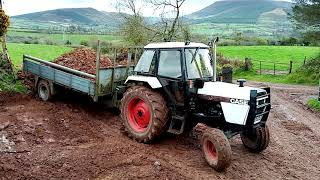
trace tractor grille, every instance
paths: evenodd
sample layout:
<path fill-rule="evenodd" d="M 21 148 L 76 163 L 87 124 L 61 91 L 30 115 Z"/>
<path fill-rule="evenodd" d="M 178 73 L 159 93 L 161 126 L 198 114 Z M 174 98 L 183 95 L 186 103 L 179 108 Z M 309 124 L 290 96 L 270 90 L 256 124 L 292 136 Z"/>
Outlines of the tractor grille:
<path fill-rule="evenodd" d="M 263 115 L 267 114 L 268 112 L 269 114 L 271 104 L 270 101 L 270 94 L 262 93 L 264 94 L 260 93 L 259 93 L 257 98 L 256 105 L 256 114 L 255 112 L 256 116 L 254 121 L 254 125 L 255 124 L 261 121 L 263 117 Z"/>

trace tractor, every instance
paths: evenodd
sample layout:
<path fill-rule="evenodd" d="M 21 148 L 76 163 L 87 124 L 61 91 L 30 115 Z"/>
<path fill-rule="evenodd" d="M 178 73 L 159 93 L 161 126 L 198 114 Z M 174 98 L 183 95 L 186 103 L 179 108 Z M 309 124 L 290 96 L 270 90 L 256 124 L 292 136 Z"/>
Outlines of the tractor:
<path fill-rule="evenodd" d="M 239 134 L 245 148 L 252 152 L 257 153 L 261 152 L 267 148 L 269 144 L 269 130 L 266 124 L 271 107 L 270 94 L 270 88 L 257 88 L 244 86 L 245 80 L 238 80 L 239 85 L 220 82 L 216 81 L 216 46 L 218 39 L 215 39 L 208 45 L 200 43 L 184 42 L 175 42 L 153 43 L 144 47 L 144 51 L 138 63 L 135 67 L 133 72 L 128 77 L 125 83 L 125 91 L 120 102 L 121 118 L 129 137 L 141 143 L 149 143 L 162 134 L 167 132 L 179 135 L 185 133 L 189 132 L 199 123 L 205 124 L 208 128 L 204 133 L 201 141 L 203 154 L 208 164 L 214 169 L 219 172 L 225 170 L 231 163 L 231 157 L 232 153 L 229 141 L 229 139 Z"/>

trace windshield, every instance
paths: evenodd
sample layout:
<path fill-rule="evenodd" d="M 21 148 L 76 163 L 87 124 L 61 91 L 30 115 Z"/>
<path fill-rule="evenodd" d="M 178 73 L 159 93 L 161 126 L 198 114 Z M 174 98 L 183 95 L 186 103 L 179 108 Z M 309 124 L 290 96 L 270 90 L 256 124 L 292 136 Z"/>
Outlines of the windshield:
<path fill-rule="evenodd" d="M 209 53 L 209 49 L 203 49 L 198 48 L 194 49 L 185 49 L 186 57 L 186 63 L 187 69 L 188 79 L 209 78 L 213 76 L 213 71 L 211 63 L 211 58 Z"/>

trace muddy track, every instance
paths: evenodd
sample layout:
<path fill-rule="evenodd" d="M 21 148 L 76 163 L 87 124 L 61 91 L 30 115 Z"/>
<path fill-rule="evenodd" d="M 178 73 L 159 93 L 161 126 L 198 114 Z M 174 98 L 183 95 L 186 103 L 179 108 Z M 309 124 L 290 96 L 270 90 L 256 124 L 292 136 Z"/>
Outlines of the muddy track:
<path fill-rule="evenodd" d="M 206 163 L 202 155 L 199 140 L 205 127 L 199 125 L 191 134 L 184 136 L 178 136 L 166 135 L 158 139 L 155 143 L 148 145 L 136 143 L 126 136 L 116 110 L 104 108 L 100 105 L 92 103 L 86 96 L 68 95 L 61 96 L 53 102 L 48 103 L 42 102 L 30 95 L 4 94 L 0 95 L 0 125 L 7 125 L 4 129 L 0 130 L 0 140 L 5 137 L 6 141 L 0 142 L 0 177 L 4 179 L 135 179 L 139 178 L 146 179 L 318 179 L 320 175 L 320 115 L 307 109 L 303 104 L 305 96 L 316 95 L 317 89 L 313 87 L 278 85 L 272 85 L 272 97 L 273 107 L 268 124 L 270 128 L 271 140 L 269 148 L 260 154 L 251 154 L 243 147 L 239 135 L 230 141 L 233 152 L 232 163 L 230 167 L 226 172 L 218 173 L 212 170 Z"/>

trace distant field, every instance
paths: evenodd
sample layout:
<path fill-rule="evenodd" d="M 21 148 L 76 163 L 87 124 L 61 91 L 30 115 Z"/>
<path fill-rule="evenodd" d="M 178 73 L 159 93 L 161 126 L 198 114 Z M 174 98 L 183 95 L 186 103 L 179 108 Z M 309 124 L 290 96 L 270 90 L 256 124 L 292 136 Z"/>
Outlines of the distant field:
<path fill-rule="evenodd" d="M 54 43 L 55 44 L 63 45 L 64 44 L 69 40 L 73 45 L 78 45 L 83 41 L 92 42 L 99 40 L 114 43 L 119 43 L 120 41 L 118 36 L 112 35 L 96 35 L 76 34 L 52 34 L 35 32 L 11 31 L 10 30 L 8 34 L 9 40 L 12 40 L 16 41 L 20 39 L 23 41 L 28 38 L 33 40 L 32 41 L 36 40 L 40 43 L 44 44 L 47 42 L 45 41 L 50 41 Z"/>
<path fill-rule="evenodd" d="M 292 60 L 294 69 L 300 67 L 302 64 L 306 56 L 308 60 L 308 58 L 315 57 L 320 54 L 320 47 L 312 47 L 290 46 L 226 46 L 222 47 L 218 47 L 218 52 L 222 53 L 224 56 L 241 60 L 243 60 L 247 57 L 252 59 L 256 70 L 259 66 L 259 61 L 266 61 L 271 63 L 262 63 L 263 69 L 273 69 L 273 63 L 283 63 L 286 65 L 277 65 L 277 70 L 287 70 L 290 61 Z"/>
<path fill-rule="evenodd" d="M 271 63 L 263 63 L 263 69 L 273 69 L 273 62 L 279 63 L 283 63 L 286 65 L 277 65 L 277 70 L 287 70 L 290 59 L 294 62 L 294 68 L 297 68 L 302 65 L 305 57 L 309 58 L 317 56 L 320 52 L 320 47 L 294 47 L 272 46 L 223 46 L 218 48 L 218 52 L 222 54 L 227 57 L 236 59 L 243 60 L 247 57 L 251 58 L 253 61 L 255 69 L 259 68 L 259 61 L 266 61 Z M 15 65 L 20 66 L 22 62 L 22 55 L 27 54 L 48 60 L 52 60 L 64 53 L 71 50 L 73 48 L 62 46 L 47 45 L 33 44 L 23 44 L 9 43 L 9 52 Z"/>
<path fill-rule="evenodd" d="M 23 54 L 25 54 L 37 57 L 46 60 L 52 60 L 69 51 L 73 49 L 69 47 L 60 46 L 44 45 L 27 44 L 23 44 L 9 43 L 8 46 L 9 53 L 14 65 L 18 68 L 22 68 L 21 67 L 23 56 Z"/>

